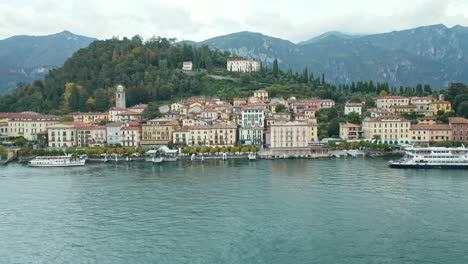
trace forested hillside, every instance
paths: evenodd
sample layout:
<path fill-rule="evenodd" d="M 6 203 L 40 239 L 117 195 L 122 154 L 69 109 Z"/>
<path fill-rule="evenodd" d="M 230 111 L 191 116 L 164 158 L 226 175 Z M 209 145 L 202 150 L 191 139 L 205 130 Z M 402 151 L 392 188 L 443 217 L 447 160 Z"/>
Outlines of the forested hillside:
<path fill-rule="evenodd" d="M 36 81 L 31 84 L 18 87 L 13 93 L 0 97 L 0 112 L 19 111 L 34 111 L 46 113 L 64 114 L 75 111 L 107 111 L 114 103 L 115 86 L 122 83 L 126 88 L 128 105 L 143 103 L 158 104 L 197 95 L 218 96 L 223 99 L 252 95 L 255 89 L 267 89 L 271 96 L 281 96 L 285 98 L 295 96 L 299 98 L 316 97 L 335 100 L 339 105 L 354 97 L 359 96 L 372 104 L 372 99 L 382 94 L 425 95 L 433 94 L 430 86 L 420 84 L 414 87 L 390 87 L 385 83 L 376 83 L 371 81 L 353 82 L 348 85 L 337 86 L 327 83 L 324 75 L 315 75 L 306 68 L 302 72 L 282 71 L 275 59 L 271 68 L 262 67 L 261 71 L 256 73 L 228 73 L 224 67 L 231 53 L 211 49 L 206 46 L 196 47 L 185 44 L 176 44 L 173 39 L 155 38 L 145 41 L 136 36 L 130 39 L 113 39 L 93 42 L 90 46 L 77 52 L 60 68 L 50 71 L 44 81 Z M 194 71 L 186 73 L 180 70 L 183 61 L 193 61 Z"/>

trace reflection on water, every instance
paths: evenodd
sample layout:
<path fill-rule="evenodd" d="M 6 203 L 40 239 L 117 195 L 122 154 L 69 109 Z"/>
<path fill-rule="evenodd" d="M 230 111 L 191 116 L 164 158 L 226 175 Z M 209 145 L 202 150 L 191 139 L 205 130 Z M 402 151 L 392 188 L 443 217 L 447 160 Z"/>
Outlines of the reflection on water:
<path fill-rule="evenodd" d="M 0 263 L 312 263 L 468 263 L 468 174 L 462 170 L 401 170 L 388 168 L 384 159 L 360 159 L 314 160 L 202 161 L 155 164 L 129 163 L 90 164 L 83 168 L 34 169 L 18 165 L 3 167 L 0 171 Z"/>

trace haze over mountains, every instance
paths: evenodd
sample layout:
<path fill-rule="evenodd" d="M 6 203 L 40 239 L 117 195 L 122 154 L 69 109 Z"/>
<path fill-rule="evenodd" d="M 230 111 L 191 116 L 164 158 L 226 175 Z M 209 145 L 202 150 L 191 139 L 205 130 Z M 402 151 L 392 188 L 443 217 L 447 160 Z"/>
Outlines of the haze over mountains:
<path fill-rule="evenodd" d="M 0 41 L 0 94 L 13 88 L 20 82 L 25 82 L 29 83 L 37 79 L 42 79 L 47 73 L 49 69 L 61 66 L 76 50 L 86 47 L 96 39 L 77 35 L 67 31 L 64 31 L 59 33 L 45 36 L 14 36 Z"/>
<path fill-rule="evenodd" d="M 468 28 L 461 26 L 449 28 L 443 25 L 432 25 L 407 30 L 371 35 L 356 35 L 337 32 L 328 32 L 316 37 L 296 44 L 286 40 L 251 32 L 242 32 L 225 35 L 199 42 L 185 41 L 194 45 L 207 45 L 213 48 L 229 51 L 237 55 L 262 61 L 265 65 L 271 65 L 275 58 L 279 59 L 281 69 L 288 70 L 301 71 L 306 67 L 315 74 L 324 73 L 328 81 L 339 84 L 367 80 L 386 82 L 395 86 L 425 83 L 432 85 L 436 89 L 447 86 L 451 82 L 468 82 Z M 66 31 L 60 33 L 43 37 L 17 36 L 0 41 L 0 93 L 12 88 L 18 82 L 30 82 L 35 79 L 42 78 L 49 68 L 61 66 L 75 51 L 88 45 L 95 39 L 76 35 Z"/>

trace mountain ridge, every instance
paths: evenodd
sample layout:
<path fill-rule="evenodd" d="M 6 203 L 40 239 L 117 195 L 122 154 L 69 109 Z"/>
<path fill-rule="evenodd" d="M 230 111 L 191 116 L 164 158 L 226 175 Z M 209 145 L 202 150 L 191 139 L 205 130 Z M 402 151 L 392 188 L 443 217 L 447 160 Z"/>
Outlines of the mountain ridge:
<path fill-rule="evenodd" d="M 420 83 L 428 83 L 437 88 L 442 88 L 453 82 L 468 82 L 468 28 L 460 25 L 449 27 L 442 24 L 437 24 L 409 29 L 376 34 L 356 35 L 333 31 L 325 33 L 305 41 L 296 44 L 290 41 L 258 33 L 245 31 L 215 37 L 199 42 L 190 42 L 196 45 L 207 45 L 213 48 L 228 51 L 237 55 L 258 60 L 268 66 L 277 58 L 280 63 L 280 67 L 285 70 L 301 71 L 306 67 L 311 71 L 318 74 L 324 73 L 328 81 L 336 83 L 349 83 L 353 81 L 370 80 L 388 83 L 395 86 L 411 86 Z M 365 57 L 358 56 L 364 52 L 360 47 L 366 47 Z M 354 65 L 359 65 L 364 70 L 360 71 Z"/>

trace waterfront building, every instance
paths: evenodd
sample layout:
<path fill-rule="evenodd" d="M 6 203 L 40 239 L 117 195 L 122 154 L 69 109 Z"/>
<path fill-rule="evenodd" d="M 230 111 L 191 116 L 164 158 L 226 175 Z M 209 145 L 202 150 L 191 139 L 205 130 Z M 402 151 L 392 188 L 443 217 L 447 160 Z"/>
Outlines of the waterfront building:
<path fill-rule="evenodd" d="M 409 103 L 410 99 L 408 97 L 400 96 L 386 96 L 378 98 L 375 102 L 377 108 L 386 109 L 390 109 L 391 107 L 392 106 L 397 105 L 401 106 L 402 105 L 409 105 Z"/>
<path fill-rule="evenodd" d="M 124 125 L 123 123 L 110 123 L 106 124 L 106 141 L 108 146 L 116 146 L 120 145 L 121 141 L 120 130 Z"/>
<path fill-rule="evenodd" d="M 452 141 L 452 130 L 448 124 L 434 124 L 430 125 L 420 124 L 410 125 L 411 139 L 412 143 L 415 143 L 421 145 L 428 145 L 432 143 L 441 142 Z"/>
<path fill-rule="evenodd" d="M 149 146 L 166 145 L 172 142 L 172 138 L 174 130 L 178 127 L 178 122 L 171 119 L 158 118 L 154 119 L 148 121 L 147 123 L 142 125 L 142 133 L 141 146 Z"/>
<path fill-rule="evenodd" d="M 388 115 L 371 118 L 367 118 L 363 120 L 362 124 L 362 128 L 364 135 L 365 139 L 371 140 L 375 140 L 391 144 L 405 143 L 409 143 L 410 139 L 410 121 L 400 116 L 396 115 Z"/>
<path fill-rule="evenodd" d="M 455 141 L 464 142 L 468 142 L 468 119 L 461 117 L 450 117 L 449 120 L 449 124 L 451 128 L 452 132 L 452 140 Z"/>
<path fill-rule="evenodd" d="M 109 120 L 109 113 L 107 112 L 87 112 L 83 113 L 79 112 L 73 112 L 75 113 L 71 113 L 68 115 L 72 116 L 74 121 L 78 122 L 82 122 L 90 124 L 93 123 L 98 123 L 101 121 L 105 121 Z"/>
<path fill-rule="evenodd" d="M 260 89 L 262 90 L 258 90 L 254 92 L 254 97 L 260 100 L 268 100 L 268 92 L 266 90 Z"/>
<path fill-rule="evenodd" d="M 116 103 L 115 107 L 120 108 L 126 109 L 126 96 L 124 88 L 122 85 L 118 85 L 117 88 L 115 102 Z"/>
<path fill-rule="evenodd" d="M 2 120 L 8 124 L 8 128 L 5 134 L 9 137 L 23 137 L 28 140 L 37 140 L 37 134 L 46 131 L 48 127 L 59 123 L 59 117 L 54 115 L 45 115 L 32 112 L 24 112 L 22 113 L 5 113 L 1 116 Z"/>
<path fill-rule="evenodd" d="M 180 140 L 180 136 L 186 135 L 186 141 L 188 146 L 206 146 L 211 147 L 232 146 L 236 144 L 237 136 L 237 126 L 215 125 L 209 126 L 197 126 L 185 127 L 188 131 L 181 134 L 178 129 L 174 138 L 174 143 L 178 142 L 177 135 L 179 135 L 179 142 Z"/>
<path fill-rule="evenodd" d="M 265 112 L 263 108 L 264 107 L 254 106 L 247 106 L 242 108 L 241 117 L 241 125 L 244 129 L 245 128 L 256 126 L 264 127 L 265 116 Z"/>
<path fill-rule="evenodd" d="M 362 131 L 360 126 L 355 124 L 349 123 L 340 123 L 340 138 L 344 140 L 356 140 L 362 137 Z"/>
<path fill-rule="evenodd" d="M 254 127 L 243 128 L 239 128 L 239 143 L 242 145 L 250 145 L 263 146 L 264 140 L 264 136 L 263 134 L 264 128 L 259 126 L 252 126 Z"/>
<path fill-rule="evenodd" d="M 256 72 L 260 71 L 261 66 L 259 62 L 254 60 L 247 60 L 234 58 L 230 58 L 227 62 L 227 70 L 231 72 Z"/>
<path fill-rule="evenodd" d="M 344 114 L 347 115 L 353 112 L 359 114 L 360 117 L 362 113 L 362 103 L 346 103 L 345 106 L 344 110 Z"/>
<path fill-rule="evenodd" d="M 58 148 L 77 147 L 77 130 L 75 126 L 75 122 L 64 122 L 52 125 L 47 128 L 48 138 L 48 146 L 54 148 Z"/>
<path fill-rule="evenodd" d="M 317 125 L 305 122 L 299 122 L 295 121 L 291 122 L 276 122 L 270 125 L 271 137 L 271 149 L 280 148 L 304 148 L 309 147 L 311 143 L 318 141 L 317 130 Z"/>
<path fill-rule="evenodd" d="M 93 147 L 97 147 L 105 145 L 107 142 L 107 128 L 104 126 L 93 126 L 90 130 L 91 134 L 91 138 L 89 144 L 89 146 Z"/>
<path fill-rule="evenodd" d="M 190 133 L 189 134 L 189 129 L 186 127 L 180 127 L 176 129 L 175 129 L 173 133 L 173 143 L 177 145 L 188 145 L 188 140 Z"/>
<path fill-rule="evenodd" d="M 450 101 L 438 100 L 429 104 L 429 111 L 433 113 L 433 115 L 437 115 L 438 110 L 439 111 L 443 111 L 444 113 L 452 111 Z"/>
<path fill-rule="evenodd" d="M 140 146 L 141 134 L 141 128 L 136 126 L 125 126 L 127 127 L 122 127 L 120 130 L 120 145 L 124 147 L 138 147 Z"/>
<path fill-rule="evenodd" d="M 193 65 L 192 61 L 184 61 L 183 63 L 182 70 L 185 71 L 192 71 L 193 67 Z"/>

